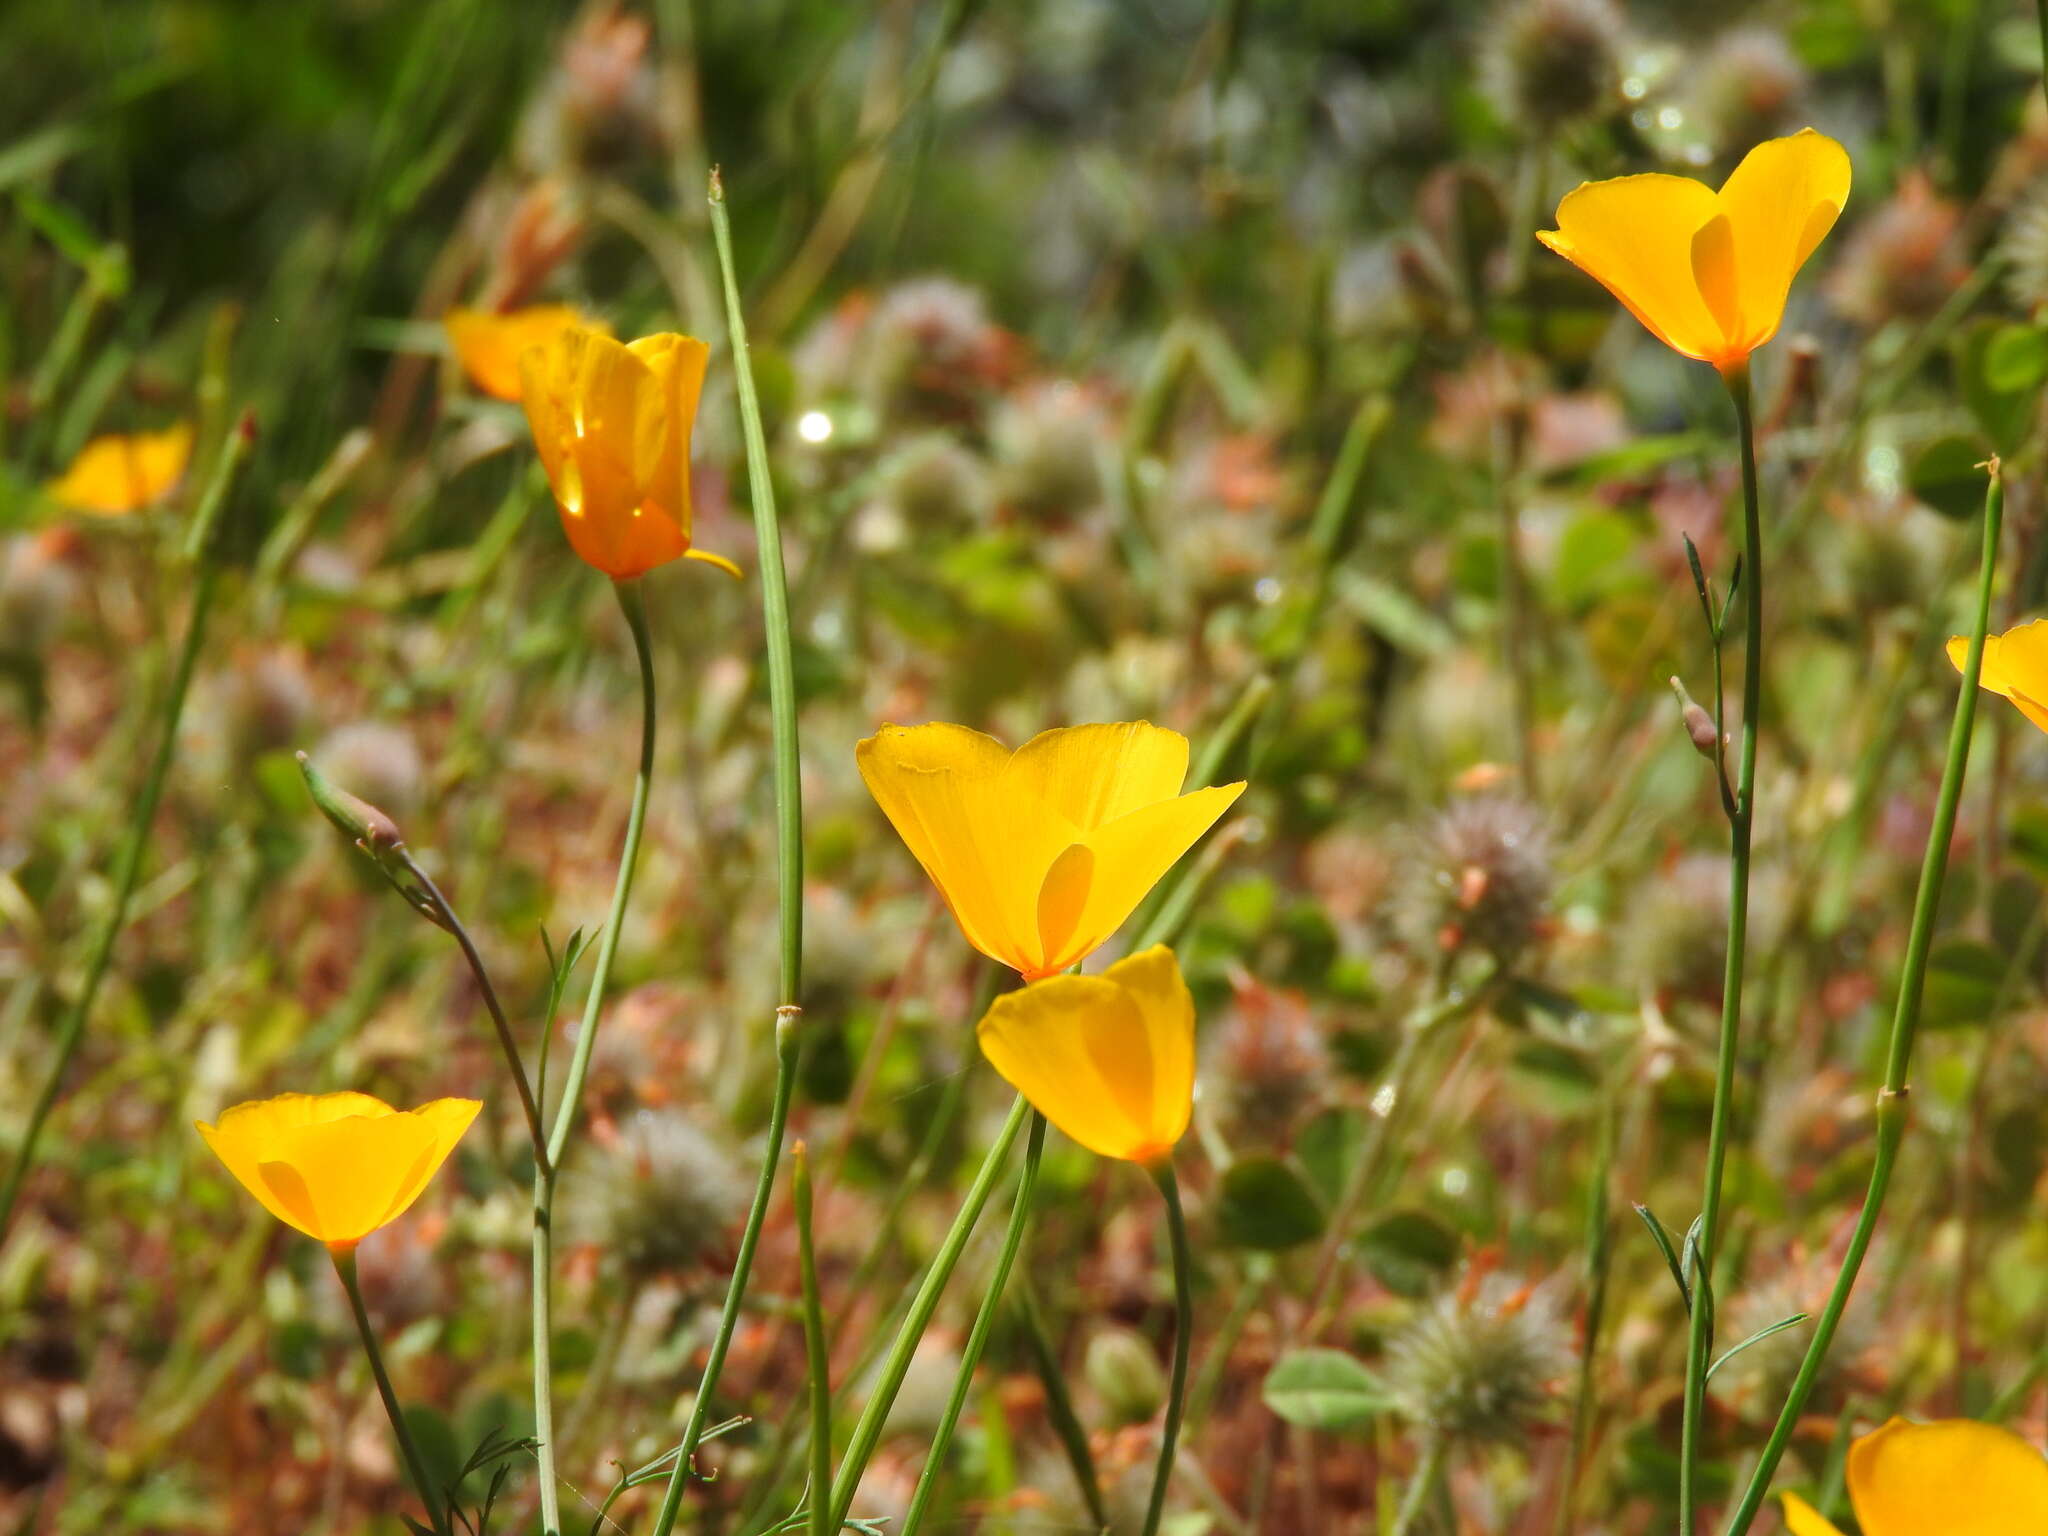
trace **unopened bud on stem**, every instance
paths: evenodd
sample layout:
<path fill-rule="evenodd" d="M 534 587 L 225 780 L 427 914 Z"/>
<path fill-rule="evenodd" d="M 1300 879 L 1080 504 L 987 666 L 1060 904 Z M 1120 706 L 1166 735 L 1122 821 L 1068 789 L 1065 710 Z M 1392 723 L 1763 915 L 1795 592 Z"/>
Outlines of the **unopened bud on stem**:
<path fill-rule="evenodd" d="M 314 804 L 338 830 L 373 857 L 402 846 L 403 837 L 395 821 L 382 810 L 333 784 L 313 766 L 307 754 L 302 751 L 295 755 Z"/>
<path fill-rule="evenodd" d="M 1720 733 L 1708 712 L 1691 697 L 1680 679 L 1674 676 L 1668 680 L 1681 705 L 1681 720 L 1688 736 L 1696 750 L 1706 759 L 1718 762 L 1723 744 Z"/>

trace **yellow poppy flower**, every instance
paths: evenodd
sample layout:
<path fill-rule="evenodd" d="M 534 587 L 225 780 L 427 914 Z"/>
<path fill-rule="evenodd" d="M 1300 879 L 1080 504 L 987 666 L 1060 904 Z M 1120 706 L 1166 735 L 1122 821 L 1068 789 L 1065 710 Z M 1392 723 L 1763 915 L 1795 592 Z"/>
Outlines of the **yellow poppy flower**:
<path fill-rule="evenodd" d="M 2048 1529 L 2048 1461 L 2032 1444 L 2003 1428 L 1961 1419 L 1918 1424 L 1895 1418 L 1880 1429 L 1855 1441 L 1847 1458 L 1847 1486 L 1863 1536 L 2034 1536 Z M 1786 1525 L 1792 1536 L 1842 1536 L 1835 1526 L 1796 1495 L 1784 1495 Z"/>
<path fill-rule="evenodd" d="M 1193 1001 L 1171 949 L 1157 945 L 1113 964 L 1100 975 L 1055 975 L 998 998 L 976 1030 L 984 1056 L 1045 1117 L 1078 1143 L 1101 1155 L 1151 1165 L 1165 1158 L 1187 1128 L 1191 1113 L 1195 1066 Z"/>
<path fill-rule="evenodd" d="M 74 509 L 110 517 L 135 512 L 159 500 L 181 479 L 189 462 L 194 435 L 192 426 L 181 423 L 161 432 L 124 436 L 109 435 L 92 439 L 81 450 L 63 475 L 45 487 L 56 502 Z"/>
<path fill-rule="evenodd" d="M 1087 725 L 1046 731 L 1013 752 L 988 735 L 955 724 L 887 725 L 857 747 L 858 766 L 875 799 L 942 894 L 969 943 L 1033 981 L 1074 966 L 1108 939 L 1167 871 L 1243 791 L 1243 783 L 1180 793 L 1188 765 L 1188 742 L 1177 733 L 1142 722 Z"/>
<path fill-rule="evenodd" d="M 2037 727 L 2048 732 L 2048 618 L 2017 626 L 2002 635 L 1987 635 L 1980 670 L 1980 687 L 2009 699 Z M 1965 668 L 1970 637 L 1957 635 L 1948 642 L 1947 655 L 1959 672 Z"/>
<path fill-rule="evenodd" d="M 602 327 L 570 306 L 543 305 L 502 312 L 464 308 L 451 309 L 443 318 L 443 327 L 466 376 L 483 392 L 501 400 L 518 401 L 522 393 L 521 357 L 529 350 L 547 345 L 562 331 L 575 327 L 602 331 Z"/>
<path fill-rule="evenodd" d="M 679 557 L 708 561 L 738 577 L 740 569 L 727 559 L 691 548 L 690 442 L 709 353 L 703 341 L 669 332 L 624 344 L 591 329 L 564 329 L 521 356 L 524 408 L 569 540 L 582 560 L 617 580 L 627 580 Z"/>
<path fill-rule="evenodd" d="M 1711 363 L 1727 373 L 1778 332 L 1792 279 L 1833 225 L 1849 195 L 1852 167 L 1838 142 L 1810 129 L 1754 147 L 1717 192 L 1697 180 L 1665 174 L 1634 175 L 1580 185 L 1559 203 L 1557 230 L 1538 232 L 1537 239 L 1605 285 L 1659 340 L 1686 356 Z"/>
<path fill-rule="evenodd" d="M 415 1201 L 466 1131 L 482 1105 L 476 1100 L 445 1098 L 402 1112 L 371 1096 L 351 1091 L 316 1095 L 291 1094 L 235 1106 L 222 1113 L 216 1126 L 198 1122 L 197 1129 L 231 1174 L 277 1219 L 341 1252 L 349 1251 L 367 1234 L 395 1219 Z"/>

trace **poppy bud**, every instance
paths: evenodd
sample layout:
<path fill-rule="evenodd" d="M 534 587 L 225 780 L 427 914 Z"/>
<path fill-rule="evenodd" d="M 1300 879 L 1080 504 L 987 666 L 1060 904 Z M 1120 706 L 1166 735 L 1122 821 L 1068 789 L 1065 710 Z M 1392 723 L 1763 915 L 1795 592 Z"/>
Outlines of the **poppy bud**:
<path fill-rule="evenodd" d="M 1692 698 L 1680 679 L 1674 676 L 1669 682 L 1681 705 L 1681 720 L 1688 737 L 1699 754 L 1710 761 L 1718 761 L 1722 744 L 1721 735 L 1707 711 Z"/>
<path fill-rule="evenodd" d="M 332 824 L 355 844 L 374 857 L 403 846 L 403 837 L 395 821 L 382 810 L 333 784 L 313 766 L 308 755 L 302 751 L 295 755 L 314 804 Z"/>

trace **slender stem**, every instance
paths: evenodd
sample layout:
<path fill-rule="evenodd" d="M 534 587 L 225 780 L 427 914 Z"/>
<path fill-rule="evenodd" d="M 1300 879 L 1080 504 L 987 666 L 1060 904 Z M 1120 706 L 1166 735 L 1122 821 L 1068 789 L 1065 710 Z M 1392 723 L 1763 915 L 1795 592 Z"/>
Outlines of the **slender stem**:
<path fill-rule="evenodd" d="M 946 1075 L 937 1104 L 924 1115 L 925 1135 L 909 1167 L 897 1182 L 884 1209 L 872 1224 L 875 1234 L 845 1289 L 851 1295 L 865 1294 L 886 1257 L 909 1199 L 925 1186 L 941 1147 L 947 1142 L 964 1102 L 972 1067 L 964 1066 Z M 801 1427 L 795 1419 L 783 1418 L 758 1461 L 771 1471 L 754 1481 L 754 1490 L 741 1514 L 740 1527 L 748 1530 L 772 1495 Z M 882 1329 L 871 1332 L 850 1366 L 843 1373 L 838 1395 L 845 1396 L 848 1382 L 860 1379 L 886 1341 Z M 977 997 L 975 1017 L 985 1010 L 1002 972 L 992 964 L 987 965 Z"/>
<path fill-rule="evenodd" d="M 1983 1422 L 1998 1425 L 2016 1411 L 2026 1397 L 2043 1378 L 2048 1376 L 2048 1345 L 2037 1352 L 2022 1373 L 1992 1401 L 1981 1416 Z"/>
<path fill-rule="evenodd" d="M 1260 671 L 1247 679 L 1219 726 L 1208 737 L 1187 781 L 1201 787 L 1217 783 L 1226 763 L 1278 697 L 1272 677 Z M 1190 910 L 1201 859 L 1184 856 L 1146 896 L 1129 927 L 1136 936 L 1129 945 L 1131 953 L 1171 940 Z"/>
<path fill-rule="evenodd" d="M 1611 1084 L 1604 1089 L 1599 1111 L 1594 1170 L 1587 1194 L 1585 1232 L 1588 1297 L 1570 1443 L 1563 1473 L 1555 1526 L 1556 1536 L 1564 1536 L 1576 1525 L 1579 1481 L 1591 1434 L 1595 1405 L 1595 1371 L 1611 1266 L 1610 1182 L 1619 1115 L 1618 1094 Z"/>
<path fill-rule="evenodd" d="M 533 1378 L 538 1469 L 543 1527 L 547 1536 L 559 1536 L 561 1525 L 554 1439 L 551 1351 L 552 1256 L 552 1209 L 564 1156 L 574 1129 L 611 972 L 630 899 L 652 779 L 656 733 L 656 701 L 652 655 L 644 600 L 637 580 L 613 583 L 635 645 L 641 678 L 642 722 L 638 767 L 610 912 L 600 943 L 572 1057 L 534 1191 L 532 1254 L 533 1274 Z"/>
<path fill-rule="evenodd" d="M 436 1496 L 423 1459 L 409 1429 L 391 1383 L 360 1291 L 354 1248 L 329 1250 L 336 1272 L 348 1296 L 352 1313 L 383 1405 L 414 1487 L 425 1506 L 434 1531 L 448 1534 L 450 1527 L 444 1500 Z"/>
<path fill-rule="evenodd" d="M 1408 1100 L 1422 1045 L 1445 1025 L 1477 1011 L 1491 999 L 1502 972 L 1498 966 L 1469 985 L 1447 992 L 1403 1021 L 1394 1057 L 1382 1077 L 1380 1092 L 1388 1095 L 1385 1115 L 1375 1114 L 1367 1128 L 1365 1140 L 1332 1207 L 1305 1310 L 1310 1336 L 1319 1333 L 1341 1272 L 1347 1240 L 1355 1231 L 1361 1205 L 1371 1190 L 1389 1139 L 1389 1127 Z"/>
<path fill-rule="evenodd" d="M 655 1527 L 656 1536 L 670 1536 L 680 1512 L 682 1498 L 692 1471 L 692 1459 L 706 1432 L 709 1411 L 738 1320 L 767 1208 L 770 1202 L 796 1076 L 798 1052 L 797 1009 L 779 1010 L 777 1034 L 777 1072 L 764 1158 L 719 1321 Z"/>
<path fill-rule="evenodd" d="M 598 1344 L 590 1367 L 585 1373 L 558 1431 L 561 1444 L 574 1445 L 581 1430 L 587 1426 L 593 1413 L 613 1385 L 622 1351 L 643 1294 L 644 1280 L 636 1277 L 626 1283 L 616 1301 Z"/>
<path fill-rule="evenodd" d="M 1193 1328 L 1192 1285 L 1192 1257 L 1177 1180 L 1170 1160 L 1162 1160 L 1151 1171 L 1166 1204 L 1174 1275 L 1176 1314 L 1174 1350 L 1162 1436 L 1142 1536 L 1157 1536 L 1173 1469 L 1184 1406 Z"/>
<path fill-rule="evenodd" d="M 526 1119 L 538 1170 L 544 1174 L 551 1166 L 540 1111 L 507 1018 L 481 956 L 464 925 L 433 880 L 402 845 L 393 851 L 431 908 L 437 923 L 455 939 L 472 973 L 493 1024 L 502 1054 L 510 1071 Z"/>
<path fill-rule="evenodd" d="M 1834 1284 L 1776 1424 L 1727 1529 L 1729 1536 L 1743 1536 L 1757 1515 L 1845 1311 L 1880 1215 L 1909 1118 L 1907 1078 L 1918 1027 L 1928 962 L 1969 755 L 2003 514 L 2003 485 L 1997 462 L 1992 460 L 1986 498 L 1983 548 L 1975 615 L 1933 820 L 1927 840 L 1887 1051 L 1885 1073 L 1876 1108 L 1877 1143 L 1867 1195 Z"/>
<path fill-rule="evenodd" d="M 1392 1526 L 1390 1536 L 1406 1536 L 1424 1508 L 1432 1492 L 1440 1481 L 1446 1456 L 1446 1445 L 1440 1436 L 1430 1435 L 1423 1457 L 1411 1476 Z"/>
<path fill-rule="evenodd" d="M 964 1347 L 946 1407 L 940 1419 L 901 1528 L 901 1536 L 916 1536 L 946 1459 L 959 1418 L 963 1410 L 1005 1287 L 1028 1228 L 1047 1123 L 1043 1115 L 1032 1111 L 1023 1168 L 1012 1209 L 1011 1218 L 985 1294 Z"/>
<path fill-rule="evenodd" d="M 2048 103 L 2048 0 L 2036 0 L 2037 28 L 2042 41 L 2044 60 L 2044 68 L 2042 76 L 2042 86 L 2044 103 Z"/>
<path fill-rule="evenodd" d="M 729 222 L 717 169 L 710 176 L 709 209 L 720 268 L 748 465 L 748 479 L 757 539 L 772 725 L 778 849 L 779 963 L 776 1035 L 777 1069 L 764 1159 L 715 1335 L 655 1527 L 655 1536 L 671 1536 L 742 1304 L 773 1189 L 794 1086 L 798 1056 L 801 982 L 803 861 L 798 723 L 788 600 L 776 504 L 732 252 Z M 813 1489 L 813 1500 L 824 1497 L 823 1487 Z"/>
<path fill-rule="evenodd" d="M 1230 1309 L 1209 1343 L 1204 1364 L 1191 1383 L 1187 1417 L 1198 1422 L 1203 1419 L 1213 1404 L 1230 1364 L 1237 1343 L 1250 1319 L 1264 1300 L 1274 1277 L 1271 1260 L 1264 1255 L 1252 1255 L 1232 1287 L 1235 1293 Z"/>
<path fill-rule="evenodd" d="M 1704 1409 L 1705 1377 L 1712 1344 L 1711 1294 L 1740 1031 L 1750 877 L 1755 774 L 1762 691 L 1764 573 L 1759 493 L 1749 372 L 1746 363 L 1723 374 L 1738 420 L 1744 511 L 1745 558 L 1742 578 L 1745 630 L 1742 732 L 1734 809 L 1730 822 L 1730 895 L 1722 1010 L 1698 1246 L 1698 1280 L 1689 1320 L 1680 1458 L 1680 1536 L 1695 1536 L 1699 1437 Z"/>
<path fill-rule="evenodd" d="M 1519 392 L 1508 385 L 1515 397 L 1497 415 L 1490 435 L 1494 492 L 1497 505 L 1499 550 L 1498 571 L 1501 590 L 1501 641 L 1511 684 L 1511 711 L 1523 794 L 1533 801 L 1540 799 L 1535 734 L 1535 649 L 1537 630 L 1530 622 L 1532 609 L 1522 548 L 1522 522 L 1518 483 L 1519 431 L 1510 418 L 1520 414 Z"/>
<path fill-rule="evenodd" d="M 828 1352 L 814 1249 L 812 1185 L 805 1145 L 800 1140 L 791 1148 L 794 1216 L 797 1232 L 808 1373 L 811 1428 L 811 1455 L 808 1528 L 811 1536 L 828 1536 L 828 1500 L 831 1477 L 831 1393 Z"/>
<path fill-rule="evenodd" d="M 1057 1352 L 1052 1343 L 1027 1272 L 1020 1285 L 1021 1297 L 1020 1312 L 1033 1362 L 1046 1393 L 1047 1416 L 1061 1444 L 1095 1529 L 1100 1531 L 1110 1524 L 1086 1430 L 1079 1421 Z"/>
<path fill-rule="evenodd" d="M 711 172 L 709 204 L 725 299 L 729 342 L 736 372 L 761 581 L 767 665 L 774 740 L 774 773 L 779 865 L 781 990 L 784 1004 L 794 1004 L 799 987 L 802 938 L 802 836 L 796 696 L 789 611 L 776 504 L 757 392 L 751 370 L 746 325 L 735 272 L 728 216 L 719 171 Z"/>
<path fill-rule="evenodd" d="M 833 1485 L 830 1509 L 832 1530 L 836 1531 L 845 1521 L 864 1470 L 880 1440 L 887 1415 L 902 1384 L 917 1345 L 929 1323 L 952 1272 L 998 1180 L 1002 1164 L 1030 1112 L 1027 1102 L 1018 1095 L 919 1287 L 882 1364 L 875 1387 L 855 1427 Z"/>
<path fill-rule="evenodd" d="M 177 741 L 180 721 L 218 587 L 220 573 L 215 536 L 227 498 L 254 443 L 253 419 L 246 417 L 230 435 L 196 514 L 186 545 L 186 554 L 197 562 L 197 576 L 185 632 L 162 710 L 158 737 L 114 867 L 111 898 L 89 951 L 84 978 L 57 1030 L 54 1058 L 42 1084 L 0 1193 L 0 1246 L 4 1246 L 23 1184 L 34 1164 L 45 1125 L 62 1090 L 125 921 Z"/>

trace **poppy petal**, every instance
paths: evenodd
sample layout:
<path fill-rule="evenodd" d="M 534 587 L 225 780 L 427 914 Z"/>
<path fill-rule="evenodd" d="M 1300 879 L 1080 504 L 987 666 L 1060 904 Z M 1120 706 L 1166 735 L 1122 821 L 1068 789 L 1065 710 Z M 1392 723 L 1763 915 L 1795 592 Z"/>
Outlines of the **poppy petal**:
<path fill-rule="evenodd" d="M 1164 875 L 1214 824 L 1245 789 L 1243 782 L 1201 789 L 1176 798 L 1141 807 L 1100 826 L 1059 854 L 1048 870 L 1037 897 L 1036 926 L 1049 972 L 1074 964 L 1111 937 Z"/>
<path fill-rule="evenodd" d="M 1719 212 L 1713 192 L 1696 180 L 1663 174 L 1644 174 L 1582 184 L 1560 201 L 1557 230 L 1540 232 L 1536 238 L 1599 281 L 1663 342 L 1687 356 L 1710 361 L 1725 349 L 1726 339 L 1693 277 L 1692 242 L 1695 233 Z"/>
<path fill-rule="evenodd" d="M 1787 1493 L 1782 1496 L 1783 1511 L 1788 1536 L 1843 1536 L 1838 1528 L 1796 1494 Z"/>
<path fill-rule="evenodd" d="M 1747 154 L 1718 192 L 1719 205 L 1731 223 L 1739 261 L 1741 328 L 1736 334 L 1746 352 L 1768 341 L 1779 328 L 1793 278 L 1835 222 L 1847 200 L 1852 180 L 1848 154 L 1838 142 L 1809 128 L 1794 135 L 1760 143 Z"/>
<path fill-rule="evenodd" d="M 1917 1424 L 1895 1418 L 1877 1431 L 1854 1442 L 1848 1454 L 1847 1478 L 1851 1499 L 1865 1536 L 2006 1536 L 2048 1530 L 2048 1460 L 2027 1441 L 2003 1428 L 1964 1420 Z"/>
<path fill-rule="evenodd" d="M 1082 831 L 1091 830 L 1139 808 L 1178 796 L 1187 774 L 1189 745 L 1181 734 L 1142 722 L 1084 725 L 1045 731 L 1019 747 L 1011 759 L 1005 779 L 1006 790 L 1045 801 Z"/>
<path fill-rule="evenodd" d="M 978 1026 L 977 1037 L 990 1064 L 1056 1126 L 1079 1144 L 1100 1155 L 1123 1158 L 1150 1142 L 1148 1130 L 1136 1111 L 1150 1096 L 1150 1062 L 1143 1049 L 1144 1025 L 1135 1003 L 1120 986 L 1102 977 L 1063 975 L 1050 977 L 998 998 Z"/>

